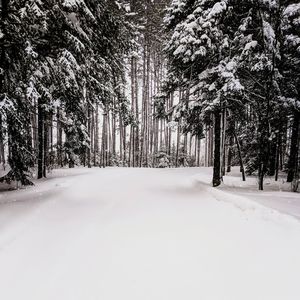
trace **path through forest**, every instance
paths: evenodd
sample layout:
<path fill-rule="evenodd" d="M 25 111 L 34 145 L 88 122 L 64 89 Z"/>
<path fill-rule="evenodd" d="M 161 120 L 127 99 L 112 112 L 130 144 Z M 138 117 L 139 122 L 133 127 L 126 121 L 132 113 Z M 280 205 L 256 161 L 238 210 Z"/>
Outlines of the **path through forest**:
<path fill-rule="evenodd" d="M 299 221 L 248 200 L 221 190 L 216 190 L 196 179 L 200 169 L 96 169 L 60 170 L 60 176 L 43 182 L 25 191 L 6 192 L 0 200 L 0 288 L 3 299 L 8 300 L 54 300 L 180 300 L 184 299 L 245 300 L 298 300 L 300 271 L 300 225 Z"/>

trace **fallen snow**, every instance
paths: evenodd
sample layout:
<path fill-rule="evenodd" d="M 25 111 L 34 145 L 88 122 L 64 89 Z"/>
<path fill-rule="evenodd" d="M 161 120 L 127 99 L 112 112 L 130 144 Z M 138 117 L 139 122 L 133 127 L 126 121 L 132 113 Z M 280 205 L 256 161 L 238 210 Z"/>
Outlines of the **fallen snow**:
<path fill-rule="evenodd" d="M 246 182 L 243 182 L 241 178 L 241 174 L 238 167 L 234 167 L 231 173 L 226 175 L 223 179 L 223 184 L 217 189 L 232 195 L 238 196 L 238 199 L 242 198 L 246 198 L 265 206 L 297 218 L 300 220 L 300 193 L 291 193 L 291 184 L 286 182 L 286 174 L 281 174 L 277 182 L 274 181 L 274 178 L 266 177 L 264 181 L 264 191 L 258 191 L 258 182 L 256 176 L 247 177 Z M 193 176 L 193 179 L 200 182 L 208 185 L 211 181 L 211 168 L 202 168 L 200 172 Z M 213 192 L 216 189 L 212 189 Z"/>
<path fill-rule="evenodd" d="M 0 279 L 1 297 L 6 300 L 97 300 L 145 300 L 149 299 L 162 300 L 202 300 L 299 300 L 300 258 L 300 224 L 297 219 L 254 202 L 233 183 L 214 189 L 208 185 L 211 169 L 135 169 L 109 168 L 103 169 L 56 170 L 52 178 L 38 184 L 31 189 L 0 193 Z M 239 182 L 238 177 L 231 182 Z M 266 191 L 273 194 L 281 192 Z"/>

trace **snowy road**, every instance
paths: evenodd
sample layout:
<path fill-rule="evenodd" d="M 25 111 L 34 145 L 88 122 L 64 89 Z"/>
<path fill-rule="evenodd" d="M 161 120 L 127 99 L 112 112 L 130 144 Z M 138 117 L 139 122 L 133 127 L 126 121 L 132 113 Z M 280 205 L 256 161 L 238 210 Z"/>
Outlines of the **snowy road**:
<path fill-rule="evenodd" d="M 300 274 L 300 221 L 281 214 L 235 195 L 211 188 L 195 179 L 199 169 L 170 169 L 162 170 L 140 169 L 111 169 L 65 171 L 67 176 L 49 180 L 32 189 L 7 193 L 0 196 L 0 281 L 0 299 L 13 300 L 175 300 L 300 300 L 299 282 Z"/>

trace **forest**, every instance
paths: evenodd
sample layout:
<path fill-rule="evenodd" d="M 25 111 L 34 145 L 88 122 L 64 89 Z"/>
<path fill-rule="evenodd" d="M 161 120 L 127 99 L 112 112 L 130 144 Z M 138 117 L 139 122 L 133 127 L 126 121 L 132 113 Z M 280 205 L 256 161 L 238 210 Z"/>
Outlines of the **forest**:
<path fill-rule="evenodd" d="M 300 0 L 0 0 L 0 294 L 2 300 L 299 300 L 300 250 Z"/>
<path fill-rule="evenodd" d="M 266 176 L 278 179 L 279 174 L 285 174 L 286 181 L 292 183 L 292 190 L 297 191 L 299 181 L 300 61 L 300 4 L 295 0 L 226 0 L 222 1 L 204 0 L 115 0 L 98 1 L 94 0 L 1 0 L 0 38 L 0 145 L 1 181 L 9 183 L 16 181 L 24 185 L 32 185 L 32 178 L 44 178 L 51 169 L 81 165 L 88 167 L 104 167 L 108 166 L 156 168 L 213 166 L 213 186 L 219 186 L 224 175 L 230 173 L 232 166 L 239 166 L 243 181 L 249 175 L 258 176 L 258 189 L 263 190 Z"/>

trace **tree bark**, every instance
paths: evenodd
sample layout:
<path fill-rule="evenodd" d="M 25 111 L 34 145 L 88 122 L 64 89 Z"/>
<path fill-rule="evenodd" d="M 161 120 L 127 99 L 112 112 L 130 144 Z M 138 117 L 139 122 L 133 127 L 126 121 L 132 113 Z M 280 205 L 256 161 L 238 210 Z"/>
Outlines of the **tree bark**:
<path fill-rule="evenodd" d="M 48 145 L 49 147 L 48 138 L 48 120 L 46 112 L 44 110 L 44 121 L 43 128 L 44 126 L 43 135 L 44 135 L 43 140 L 43 168 L 42 173 L 43 171 L 43 177 L 47 178 L 46 177 L 48 164 Z"/>
<path fill-rule="evenodd" d="M 57 112 L 57 118 L 56 116 L 57 122 L 57 164 L 61 167 L 63 167 L 63 157 L 62 140 L 62 125 L 60 119 L 60 112 L 58 107 Z"/>
<path fill-rule="evenodd" d="M 235 130 L 234 128 L 234 137 L 236 142 L 238 153 L 240 165 L 240 170 L 242 174 L 242 180 L 245 181 L 246 181 L 245 173 L 245 169 L 244 167 L 242 155 L 241 151 L 241 147 Z"/>
<path fill-rule="evenodd" d="M 295 110 L 294 114 L 294 118 L 292 127 L 292 131 L 290 149 L 290 153 L 288 165 L 288 169 L 287 182 L 292 182 L 294 178 L 295 174 L 295 165 L 297 164 L 298 152 L 299 129 L 300 117 L 300 112 Z"/>
<path fill-rule="evenodd" d="M 44 124 L 45 120 L 44 115 L 44 110 L 42 106 L 43 104 L 41 99 L 39 99 L 38 102 L 38 174 L 37 178 L 39 179 L 43 178 L 44 174 L 44 128 Z"/>
<path fill-rule="evenodd" d="M 228 153 L 227 162 L 227 173 L 230 173 L 231 171 L 232 162 L 233 154 L 233 148 L 234 140 L 233 136 L 230 136 L 229 141 Z"/>
<path fill-rule="evenodd" d="M 214 157 L 213 176 L 213 187 L 218 187 L 221 183 L 221 114 L 219 110 L 216 110 L 214 114 L 214 134 L 215 132 L 214 141 Z"/>
<path fill-rule="evenodd" d="M 3 168 L 5 168 L 5 164 L 6 162 L 5 158 L 4 145 L 4 138 L 3 129 L 2 118 L 0 114 L 0 163 L 2 163 Z"/>

